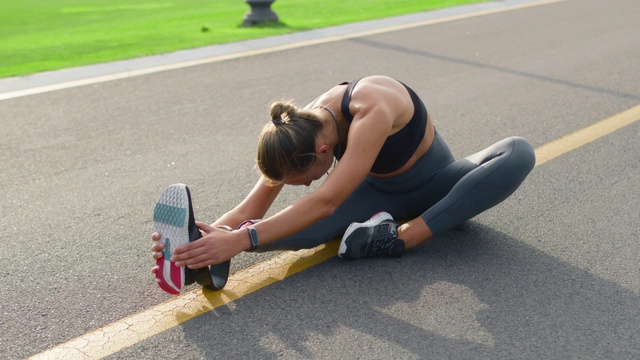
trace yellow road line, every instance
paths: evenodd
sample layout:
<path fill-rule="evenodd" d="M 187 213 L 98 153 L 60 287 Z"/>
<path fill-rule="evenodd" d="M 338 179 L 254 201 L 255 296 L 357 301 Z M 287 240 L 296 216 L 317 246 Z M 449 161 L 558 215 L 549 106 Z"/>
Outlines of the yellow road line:
<path fill-rule="evenodd" d="M 603 137 L 608 134 L 633 123 L 640 120 L 640 104 L 623 112 L 603 120 L 597 122 L 573 133 L 550 142 L 536 149 L 536 167 L 557 157 Z"/>
<path fill-rule="evenodd" d="M 485 10 L 435 19 L 426 20 L 412 23 L 359 32 L 338 36 L 334 36 L 282 45 L 261 49 L 183 62 L 129 71 L 66 82 L 26 89 L 0 93 L 0 101 L 20 97 L 94 84 L 140 76 L 149 74 L 207 64 L 240 58 L 276 52 L 361 37 L 409 29 L 424 26 L 459 20 L 516 10 L 566 1 L 567 0 L 542 0 L 540 1 Z"/>
<path fill-rule="evenodd" d="M 223 291 L 215 292 L 199 289 L 190 292 L 89 333 L 36 355 L 31 359 L 50 359 L 65 358 L 92 359 L 105 357 L 142 341 L 191 319 L 242 297 L 335 256 L 339 242 L 335 240 L 313 249 L 284 253 L 232 275 Z M 601 121 L 541 146 L 536 149 L 537 166 L 607 135 L 640 120 L 640 105 Z"/>
<path fill-rule="evenodd" d="M 128 317 L 31 357 L 31 359 L 93 359 L 102 358 L 133 345 L 180 324 L 256 291 L 336 255 L 338 250 L 339 241 L 335 240 L 313 249 L 285 253 L 231 275 L 224 290 L 217 292 L 199 289 L 186 293 L 166 302 Z"/>

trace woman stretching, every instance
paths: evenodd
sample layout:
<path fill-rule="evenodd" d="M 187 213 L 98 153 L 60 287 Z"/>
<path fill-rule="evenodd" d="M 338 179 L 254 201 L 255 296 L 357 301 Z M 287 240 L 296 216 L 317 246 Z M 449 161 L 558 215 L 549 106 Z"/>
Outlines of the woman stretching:
<path fill-rule="evenodd" d="M 515 191 L 533 168 L 535 161 L 534 150 L 527 141 L 519 137 L 506 138 L 470 156 L 456 161 L 444 140 L 437 131 L 423 103 L 413 90 L 397 80 L 384 76 L 371 76 L 333 87 L 301 110 L 289 102 L 274 102 L 270 109 L 271 119 L 260 135 L 256 162 L 262 175 L 253 189 L 241 203 L 210 225 L 197 223 L 203 237 L 172 249 L 169 261 L 177 267 L 196 269 L 218 264 L 225 264 L 228 272 L 228 260 L 243 251 L 295 250 L 317 246 L 339 236 L 343 236 L 338 254 L 340 258 L 353 259 L 385 256 L 398 257 L 406 251 L 498 204 Z M 244 221 L 263 218 L 284 185 L 308 185 L 326 175 L 334 162 L 338 161 L 319 187 L 276 214 L 260 221 Z M 162 233 L 152 234 L 154 259 L 162 259 L 166 252 Z M 408 220 L 401 225 L 393 219 Z M 159 277 L 157 266 L 153 271 Z"/>

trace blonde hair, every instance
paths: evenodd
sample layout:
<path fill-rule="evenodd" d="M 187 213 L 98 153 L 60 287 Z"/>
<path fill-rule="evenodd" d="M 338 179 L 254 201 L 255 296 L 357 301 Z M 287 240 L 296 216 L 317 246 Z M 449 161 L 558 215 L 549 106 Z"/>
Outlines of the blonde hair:
<path fill-rule="evenodd" d="M 315 151 L 316 139 L 323 126 L 317 116 L 309 111 L 298 109 L 291 101 L 275 101 L 270 107 L 271 122 L 265 125 L 259 137 L 257 156 L 257 165 L 262 174 L 275 185 L 281 183 L 287 174 L 302 172 L 311 167 L 316 157 Z"/>

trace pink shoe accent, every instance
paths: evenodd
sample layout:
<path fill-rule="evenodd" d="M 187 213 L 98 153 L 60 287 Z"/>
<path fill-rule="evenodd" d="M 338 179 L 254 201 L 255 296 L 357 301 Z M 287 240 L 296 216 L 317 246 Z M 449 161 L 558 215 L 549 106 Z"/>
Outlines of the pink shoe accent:
<path fill-rule="evenodd" d="M 180 267 L 175 266 L 175 264 L 169 261 L 165 261 L 164 256 L 163 258 L 157 259 L 156 262 L 158 266 L 158 270 L 156 272 L 156 277 L 159 287 L 168 293 L 175 295 L 180 293 L 181 288 L 177 288 L 175 284 L 181 284 L 179 277 L 182 270 Z"/>

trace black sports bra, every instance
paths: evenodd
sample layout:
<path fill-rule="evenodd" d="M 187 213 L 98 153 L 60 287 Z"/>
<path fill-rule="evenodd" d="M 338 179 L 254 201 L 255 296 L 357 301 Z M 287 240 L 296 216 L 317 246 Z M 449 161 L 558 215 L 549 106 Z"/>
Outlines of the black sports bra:
<path fill-rule="evenodd" d="M 386 174 L 391 173 L 399 169 L 407 162 L 417 149 L 423 138 L 426 131 L 427 113 L 426 107 L 416 93 L 406 85 L 400 82 L 407 90 L 411 97 L 414 108 L 414 114 L 410 121 L 400 130 L 387 138 L 376 159 L 370 171 L 377 174 Z M 349 105 L 354 87 L 360 79 L 347 83 L 343 83 L 340 85 L 348 85 L 343 96 L 341 104 L 341 112 L 347 122 L 351 123 L 353 119 L 353 115 L 349 112 Z M 334 155 L 338 160 L 344 155 L 344 149 L 337 147 L 334 150 Z"/>

